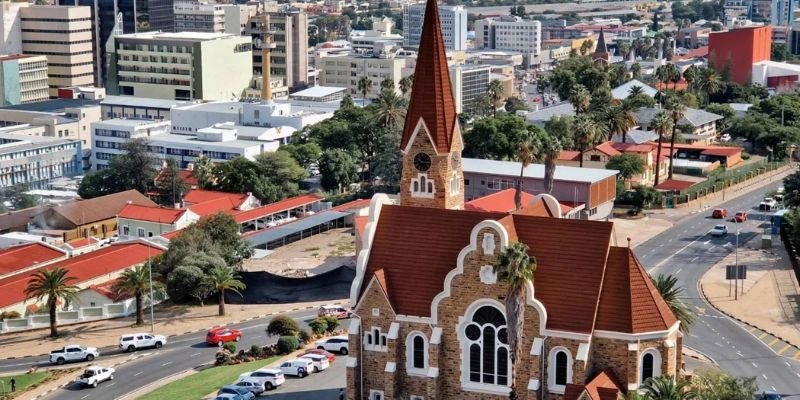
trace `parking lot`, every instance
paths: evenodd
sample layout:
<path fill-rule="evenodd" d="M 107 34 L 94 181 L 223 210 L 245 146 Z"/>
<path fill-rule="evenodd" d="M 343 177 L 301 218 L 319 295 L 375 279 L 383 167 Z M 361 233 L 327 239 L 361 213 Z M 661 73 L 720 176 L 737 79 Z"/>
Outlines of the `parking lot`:
<path fill-rule="evenodd" d="M 302 399 L 325 400 L 337 400 L 339 391 L 343 386 L 346 380 L 345 356 L 338 355 L 335 361 L 329 368 L 324 371 L 310 375 L 302 380 L 292 376 L 286 376 L 286 382 L 277 389 L 263 394 L 258 398 L 268 398 L 272 400 L 295 400 Z"/>

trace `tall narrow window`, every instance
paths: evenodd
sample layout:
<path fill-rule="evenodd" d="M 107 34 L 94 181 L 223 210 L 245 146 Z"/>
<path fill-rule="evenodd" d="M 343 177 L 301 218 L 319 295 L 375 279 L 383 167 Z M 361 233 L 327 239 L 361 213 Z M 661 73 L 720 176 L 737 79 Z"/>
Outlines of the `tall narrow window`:
<path fill-rule="evenodd" d="M 413 340 L 413 367 L 416 368 L 421 369 L 425 368 L 424 362 L 425 356 L 425 345 L 424 340 L 422 336 L 416 335 Z"/>
<path fill-rule="evenodd" d="M 648 353 L 643 356 L 642 361 L 642 382 L 644 382 L 648 379 L 653 377 L 654 369 L 654 356 L 650 353 Z"/>
<path fill-rule="evenodd" d="M 555 385 L 567 385 L 568 358 L 567 353 L 563 351 L 559 351 L 556 355 L 555 360 Z"/>
<path fill-rule="evenodd" d="M 482 306 L 473 314 L 471 322 L 466 326 L 464 334 L 469 344 L 468 356 L 469 364 L 469 381 L 477 383 L 507 386 L 509 370 L 508 355 L 508 347 L 505 316 L 500 310 L 492 306 Z"/>

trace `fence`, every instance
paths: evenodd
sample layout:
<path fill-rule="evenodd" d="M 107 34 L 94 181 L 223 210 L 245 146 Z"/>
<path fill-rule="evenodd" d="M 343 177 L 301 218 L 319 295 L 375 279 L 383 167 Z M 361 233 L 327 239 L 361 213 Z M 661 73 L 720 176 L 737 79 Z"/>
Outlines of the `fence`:
<path fill-rule="evenodd" d="M 750 164 L 742 167 L 723 171 L 711 174 L 706 181 L 701 182 L 679 193 L 671 195 L 673 206 L 681 205 L 716 192 L 724 191 L 728 188 L 739 184 L 754 178 L 760 175 L 774 171 L 789 164 L 789 162 L 769 162 L 764 160 L 759 162 Z"/>

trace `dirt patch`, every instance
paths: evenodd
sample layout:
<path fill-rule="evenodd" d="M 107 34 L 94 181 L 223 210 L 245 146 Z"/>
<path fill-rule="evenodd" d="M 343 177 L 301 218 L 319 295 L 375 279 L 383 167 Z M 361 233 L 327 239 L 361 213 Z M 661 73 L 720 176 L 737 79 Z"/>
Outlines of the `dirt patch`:
<path fill-rule="evenodd" d="M 282 276 L 293 277 L 305 277 L 320 274 L 342 266 L 355 266 L 355 239 L 352 228 L 342 228 L 328 231 L 279 248 L 268 256 L 260 259 L 246 259 L 243 266 L 246 271 L 265 271 Z"/>

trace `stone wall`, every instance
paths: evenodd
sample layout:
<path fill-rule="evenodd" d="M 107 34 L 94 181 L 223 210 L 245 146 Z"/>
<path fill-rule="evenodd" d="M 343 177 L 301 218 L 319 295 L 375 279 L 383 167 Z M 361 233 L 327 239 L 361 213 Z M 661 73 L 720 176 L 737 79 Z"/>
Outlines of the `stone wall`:
<path fill-rule="evenodd" d="M 449 209 L 458 208 L 463 208 L 464 199 L 463 176 L 459 156 L 462 146 L 460 133 L 453 135 L 453 142 L 451 146 L 455 151 L 438 155 L 426 132 L 424 127 L 421 127 L 407 152 L 403 154 L 403 167 L 400 185 L 400 204 L 410 206 Z M 434 182 L 434 198 L 411 197 L 411 191 L 413 187 L 411 180 L 418 177 L 419 172 L 414 165 L 414 159 L 418 153 L 427 153 L 431 158 L 431 167 L 426 171 L 427 179 Z M 461 190 L 451 195 L 448 190 L 450 179 L 455 169 L 461 181 Z M 455 157 L 458 161 L 454 162 Z"/>

